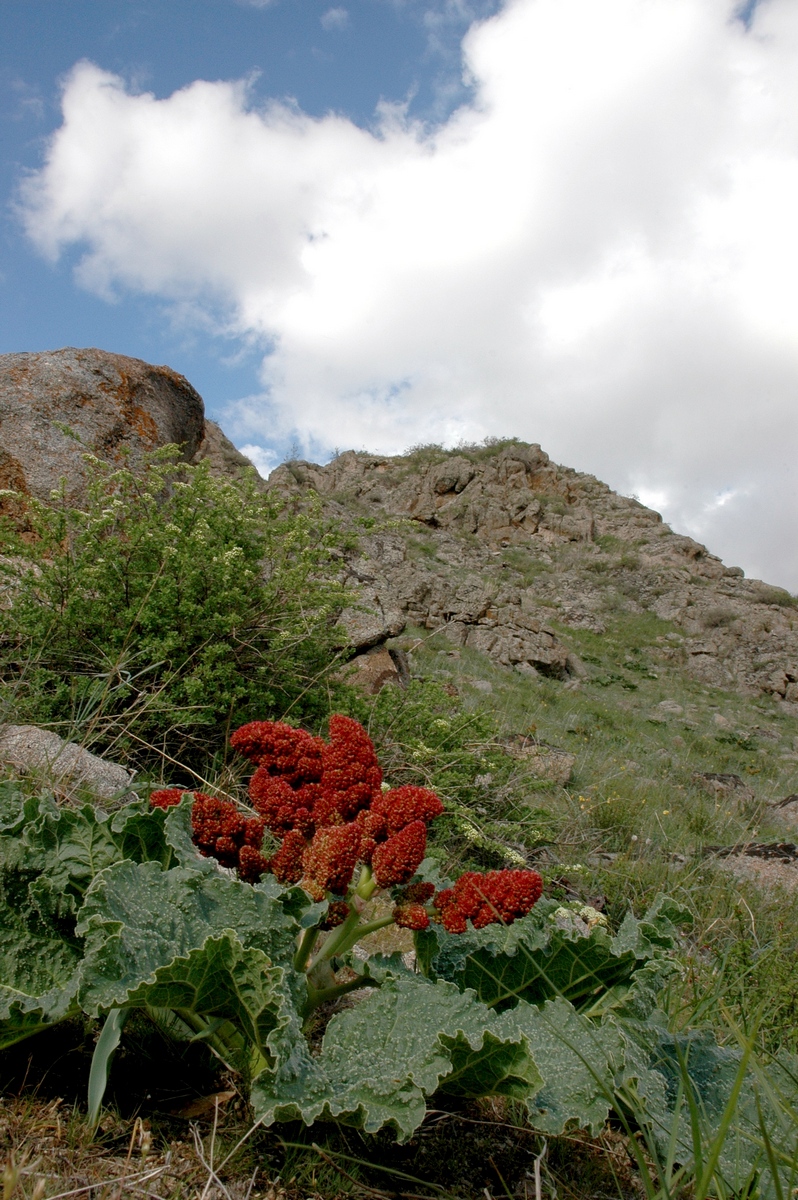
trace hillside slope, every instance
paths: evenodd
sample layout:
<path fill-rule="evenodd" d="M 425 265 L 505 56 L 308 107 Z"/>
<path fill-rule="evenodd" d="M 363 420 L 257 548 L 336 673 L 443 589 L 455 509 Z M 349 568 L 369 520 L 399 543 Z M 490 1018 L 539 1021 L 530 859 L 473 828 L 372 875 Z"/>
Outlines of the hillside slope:
<path fill-rule="evenodd" d="M 441 631 L 457 645 L 480 651 L 502 665 L 573 681 L 591 673 L 575 654 L 571 629 L 603 634 L 616 615 L 651 614 L 673 628 L 651 651 L 699 683 L 752 695 L 769 694 L 790 716 L 798 716 L 798 602 L 785 591 L 745 577 L 738 567 L 727 567 L 699 543 L 673 532 L 655 511 L 616 493 L 593 477 L 552 463 L 539 446 L 515 442 L 448 452 L 429 447 L 392 459 L 348 451 L 324 467 L 305 462 L 288 462 L 271 473 L 270 486 L 295 497 L 314 489 L 327 511 L 348 522 L 356 518 L 367 526 L 351 570 L 365 606 L 358 619 L 362 645 L 400 631 L 404 623 Z"/>

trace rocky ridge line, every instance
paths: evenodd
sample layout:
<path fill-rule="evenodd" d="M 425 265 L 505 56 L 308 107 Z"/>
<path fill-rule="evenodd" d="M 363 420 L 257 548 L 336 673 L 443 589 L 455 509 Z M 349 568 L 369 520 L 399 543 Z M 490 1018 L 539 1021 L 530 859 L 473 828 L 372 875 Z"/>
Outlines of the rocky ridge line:
<path fill-rule="evenodd" d="M 269 487 L 295 499 L 315 490 L 328 514 L 347 522 L 358 518 L 374 525 L 361 539 L 359 553 L 350 563 L 350 580 L 359 590 L 362 607 L 346 614 L 353 640 L 363 649 L 397 635 L 408 623 L 441 631 L 456 644 L 480 650 L 504 665 L 576 682 L 587 670 L 548 622 L 601 632 L 612 609 L 636 613 L 651 612 L 680 630 L 660 639 L 660 657 L 680 661 L 689 675 L 705 685 L 737 689 L 747 694 L 770 693 L 798 717 L 798 607 L 787 592 L 747 578 L 691 538 L 674 533 L 660 515 L 631 498 L 620 496 L 594 477 L 553 463 L 540 446 L 516 442 L 449 453 L 433 449 L 392 457 L 347 451 L 325 466 L 304 462 L 287 462 L 270 474 Z"/>

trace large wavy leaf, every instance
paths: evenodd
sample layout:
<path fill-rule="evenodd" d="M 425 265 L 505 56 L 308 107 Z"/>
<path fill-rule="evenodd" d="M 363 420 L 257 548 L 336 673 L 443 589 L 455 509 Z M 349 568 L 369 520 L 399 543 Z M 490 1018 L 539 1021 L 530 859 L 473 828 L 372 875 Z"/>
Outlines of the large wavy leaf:
<path fill-rule="evenodd" d="M 474 997 L 443 981 L 434 984 L 419 977 L 390 979 L 354 1006 L 331 1018 L 318 1059 L 299 1057 L 309 1069 L 306 1076 L 296 1072 L 290 1081 L 282 1069 L 263 1073 L 254 1083 L 252 1098 L 256 1116 L 268 1122 L 299 1117 L 308 1123 L 320 1118 L 339 1118 L 373 1132 L 390 1123 L 403 1141 L 424 1119 L 427 1097 L 449 1081 L 452 1091 L 459 1095 L 525 1094 L 541 1084 L 522 1038 L 515 1031 L 501 1032 L 496 1016 Z"/>
<path fill-rule="evenodd" d="M 78 1011 L 75 1002 L 80 952 L 73 942 L 51 922 L 45 922 L 38 911 L 30 904 L 22 884 L 16 892 L 6 879 L 0 879 L 0 1047 L 8 1046 Z M 12 877 L 11 884 L 21 882 Z"/>
<path fill-rule="evenodd" d="M 580 914 L 577 906 L 562 906 L 551 900 L 541 900 L 529 915 L 507 926 L 496 924 L 479 931 L 469 929 L 464 935 L 450 935 L 438 925 L 415 935 L 420 967 L 431 978 L 441 978 L 456 983 L 461 990 L 472 988 L 482 1002 L 500 1011 L 522 1000 L 536 1005 L 556 996 L 567 998 L 578 1009 L 587 1009 L 610 990 L 617 1003 L 630 985 L 637 970 L 656 955 L 664 961 L 667 950 L 673 947 L 677 931 L 671 919 L 678 910 L 656 905 L 641 922 L 627 916 L 617 938 L 612 938 L 601 924 L 589 923 Z"/>
<path fill-rule="evenodd" d="M 624 1069 L 625 1043 L 615 1028 L 601 1025 L 583 1016 L 567 1001 L 558 996 L 539 1007 L 522 1002 L 499 1016 L 499 1028 L 502 1033 L 524 1038 L 542 1077 L 543 1087 L 526 1097 L 531 1123 L 543 1132 L 557 1135 L 570 1128 L 586 1129 L 595 1134 L 601 1129 L 613 1104 L 616 1075 Z"/>
<path fill-rule="evenodd" d="M 89 1014 L 124 1003 L 132 991 L 155 978 L 156 971 L 202 947 L 210 936 L 230 930 L 244 946 L 264 953 L 273 964 L 290 960 L 298 925 L 274 896 L 216 872 L 208 873 L 177 867 L 164 872 L 155 861 L 138 864 L 128 861 L 113 865 L 95 880 L 80 911 L 77 932 L 87 938 L 79 999 Z"/>
<path fill-rule="evenodd" d="M 176 1011 L 185 1021 L 187 1014 L 213 1021 L 231 1022 L 236 1032 L 242 1036 L 242 1057 L 247 1065 L 251 1064 L 251 1048 L 256 1048 L 262 1058 L 273 1063 L 281 1054 L 280 1032 L 294 1023 L 294 998 L 288 986 L 288 969 L 273 965 L 263 950 L 244 947 L 234 933 L 227 932 L 214 936 L 209 936 L 201 946 L 157 969 L 150 979 L 130 992 L 126 998 L 126 1006 Z M 277 1039 L 273 1048 L 269 1041 L 276 1033 Z"/>
<path fill-rule="evenodd" d="M 58 807 L 46 798 L 40 802 L 37 816 L 26 825 L 23 836 L 28 867 L 40 876 L 30 885 L 31 899 L 45 918 L 59 918 L 76 913 L 88 888 L 96 877 L 110 865 L 128 858 L 138 861 L 155 860 L 166 866 L 172 855 L 164 836 L 165 812 L 140 801 L 133 802 L 112 816 L 87 804 L 79 808 Z"/>

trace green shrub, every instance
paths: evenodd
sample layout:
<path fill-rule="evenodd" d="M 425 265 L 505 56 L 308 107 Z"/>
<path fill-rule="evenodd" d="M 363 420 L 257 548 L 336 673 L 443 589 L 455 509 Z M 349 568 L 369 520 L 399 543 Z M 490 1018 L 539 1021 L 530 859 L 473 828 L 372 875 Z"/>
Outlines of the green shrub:
<path fill-rule="evenodd" d="M 240 481 L 213 477 L 204 464 L 191 468 L 179 462 L 176 447 L 150 454 L 140 473 L 87 457 L 90 478 L 85 508 L 69 507 L 63 490 L 48 503 L 28 500 L 26 534 L 4 528 L 4 571 L 14 603 L 0 614 L 0 705 L 14 720 L 46 724 L 142 764 L 161 754 L 190 764 L 223 746 L 227 727 L 256 713 L 317 719 L 329 709 L 326 670 L 336 656 L 335 619 L 345 597 L 338 579 L 340 536 L 314 512 L 290 512 L 276 498 L 259 493 L 253 476 Z"/>

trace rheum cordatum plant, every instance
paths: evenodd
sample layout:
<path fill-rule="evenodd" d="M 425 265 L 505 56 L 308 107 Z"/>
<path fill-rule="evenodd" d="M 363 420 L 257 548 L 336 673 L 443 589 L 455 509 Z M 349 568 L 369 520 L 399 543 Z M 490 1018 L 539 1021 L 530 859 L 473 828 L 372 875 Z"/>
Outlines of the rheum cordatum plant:
<path fill-rule="evenodd" d="M 664 895 L 640 918 L 629 912 L 616 931 L 591 907 L 542 897 L 540 876 L 532 870 L 469 872 L 454 881 L 440 878 L 436 861 L 425 856 L 428 826 L 444 811 L 438 795 L 422 787 L 387 787 L 368 734 L 354 720 L 333 716 L 327 741 L 281 723 L 251 722 L 232 735 L 232 746 L 254 764 L 247 809 L 221 797 L 167 787 L 109 812 L 97 805 L 69 806 L 0 782 L 0 1049 L 82 1013 L 102 1022 L 89 1084 L 89 1117 L 97 1121 L 112 1057 L 130 1013 L 138 1010 L 176 1039 L 201 1041 L 243 1081 L 256 1122 L 337 1120 L 374 1132 L 388 1124 L 404 1140 L 424 1121 L 429 1098 L 503 1096 L 525 1105 L 531 1127 L 552 1135 L 573 1127 L 599 1133 L 610 1113 L 647 1138 L 648 1154 L 704 1165 L 701 1147 L 715 1140 L 710 1173 L 723 1181 L 724 1195 L 743 1194 L 774 1145 L 758 1135 L 769 1102 L 752 1087 L 744 1052 L 717 1044 L 709 1030 L 671 1029 L 660 1002 L 665 985 L 679 974 L 679 930 L 690 914 Z M 413 935 L 413 955 L 370 950 L 369 934 L 393 923 Z"/>
<path fill-rule="evenodd" d="M 506 925 L 527 914 L 542 894 L 542 878 L 532 869 L 464 873 L 453 887 L 436 889 L 434 883 L 414 878 L 425 857 L 428 824 L 444 811 L 440 798 L 432 791 L 412 784 L 390 789 L 384 782 L 371 739 L 356 720 L 337 714 L 329 721 L 329 742 L 282 723 L 265 721 L 248 723 L 232 735 L 231 744 L 257 766 L 248 791 L 257 816 L 244 816 L 231 801 L 194 792 L 191 813 L 193 840 L 202 855 L 214 857 L 223 867 L 235 868 L 240 879 L 255 884 L 268 871 L 283 885 L 298 884 L 317 903 L 328 901 L 323 917 L 304 932 L 292 963 L 309 977 L 305 1013 L 338 995 L 376 982 L 366 975 L 336 983 L 332 964 L 368 934 L 392 924 L 412 930 L 426 930 L 432 920 L 451 933 L 465 933 L 469 920 L 476 930 L 498 921 Z M 378 891 L 390 892 L 391 913 L 372 919 L 364 918 L 364 910 Z M 183 800 L 179 789 L 162 789 L 151 794 L 151 804 L 166 808 Z M 281 843 L 271 856 L 262 853 L 265 831 Z M 320 932 L 329 934 L 316 950 Z"/>

